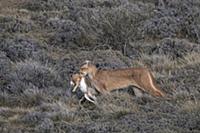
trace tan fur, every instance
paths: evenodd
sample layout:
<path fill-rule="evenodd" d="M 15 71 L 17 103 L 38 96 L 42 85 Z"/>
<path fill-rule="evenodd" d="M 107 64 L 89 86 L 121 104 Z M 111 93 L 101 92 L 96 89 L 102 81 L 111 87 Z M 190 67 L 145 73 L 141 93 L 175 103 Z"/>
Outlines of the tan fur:
<path fill-rule="evenodd" d="M 165 96 L 164 94 L 158 86 L 156 85 L 155 80 L 151 73 L 148 69 L 144 68 L 132 68 L 114 69 L 100 70 L 96 68 L 96 66 L 92 64 L 87 62 L 87 63 L 83 65 L 80 69 L 80 73 L 86 75 L 88 74 L 94 85 L 99 92 L 104 93 L 112 91 L 117 89 L 124 88 L 130 86 L 134 86 L 146 92 L 148 92 L 154 96 Z"/>

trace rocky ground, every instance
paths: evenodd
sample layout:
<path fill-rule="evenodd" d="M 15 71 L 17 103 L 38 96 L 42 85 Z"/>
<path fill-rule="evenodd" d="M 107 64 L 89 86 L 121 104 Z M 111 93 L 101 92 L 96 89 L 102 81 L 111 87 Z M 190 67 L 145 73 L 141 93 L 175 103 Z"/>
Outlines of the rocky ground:
<path fill-rule="evenodd" d="M 126 132 L 189 133 L 200 133 L 200 12 L 200 0 L 83 0 L 0 0 L 0 133 L 36 133 L 40 133 L 91 132 L 89 133 L 97 132 L 101 133 L 114 132 Z M 155 98 L 147 94 L 141 98 L 137 98 L 132 91 L 128 88 L 121 91 L 115 91 L 109 96 L 97 96 L 100 105 L 96 106 L 86 101 L 80 106 L 78 102 L 81 96 L 81 92 L 72 93 L 69 84 L 70 74 L 78 72 L 81 63 L 87 59 L 91 60 L 100 68 L 145 67 L 150 68 L 156 78 L 157 83 L 168 96 L 164 98 Z"/>

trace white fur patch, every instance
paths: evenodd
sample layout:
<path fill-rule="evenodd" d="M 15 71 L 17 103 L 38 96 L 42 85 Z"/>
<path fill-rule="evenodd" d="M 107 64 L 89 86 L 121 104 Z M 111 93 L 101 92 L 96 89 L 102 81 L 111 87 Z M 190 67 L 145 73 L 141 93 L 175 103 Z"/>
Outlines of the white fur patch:
<path fill-rule="evenodd" d="M 88 92 L 87 91 L 87 86 L 85 80 L 85 78 L 82 78 L 80 82 L 80 90 L 84 93 Z"/>
<path fill-rule="evenodd" d="M 72 85 L 73 87 L 74 83 L 73 81 L 72 81 L 70 81 L 70 85 Z"/>

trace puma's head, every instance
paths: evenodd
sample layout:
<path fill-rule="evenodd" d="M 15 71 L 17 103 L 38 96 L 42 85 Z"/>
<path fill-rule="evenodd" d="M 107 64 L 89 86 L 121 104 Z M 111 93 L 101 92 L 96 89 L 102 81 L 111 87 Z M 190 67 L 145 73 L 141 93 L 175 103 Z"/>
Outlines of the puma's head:
<path fill-rule="evenodd" d="M 89 61 L 85 61 L 85 64 L 81 66 L 80 71 L 80 73 L 84 75 L 85 77 L 88 73 L 89 77 L 93 77 L 96 73 L 97 69 L 95 65 L 94 65 Z"/>
<path fill-rule="evenodd" d="M 82 76 L 81 74 L 73 74 L 71 77 L 71 79 L 70 84 L 73 88 L 72 92 L 75 92 L 78 87 L 79 87 Z"/>

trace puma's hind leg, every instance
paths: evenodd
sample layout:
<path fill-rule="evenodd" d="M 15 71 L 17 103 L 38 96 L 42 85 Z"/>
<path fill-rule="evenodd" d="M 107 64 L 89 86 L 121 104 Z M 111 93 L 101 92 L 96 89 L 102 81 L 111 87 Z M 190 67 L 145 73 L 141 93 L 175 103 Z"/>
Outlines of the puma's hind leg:
<path fill-rule="evenodd" d="M 143 95 L 142 91 L 135 87 L 132 87 L 132 88 L 134 92 L 137 97 L 142 97 Z"/>
<path fill-rule="evenodd" d="M 148 75 L 149 79 L 149 83 L 150 93 L 155 96 L 162 97 L 166 96 L 165 95 L 161 90 L 159 86 L 158 88 L 158 85 L 157 85 L 153 76 L 150 72 Z"/>

